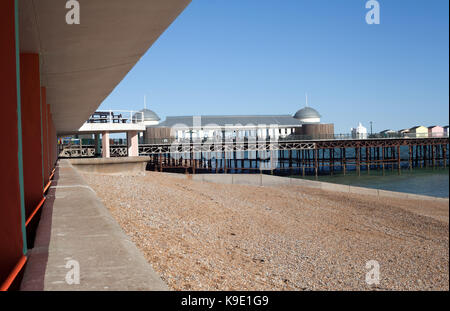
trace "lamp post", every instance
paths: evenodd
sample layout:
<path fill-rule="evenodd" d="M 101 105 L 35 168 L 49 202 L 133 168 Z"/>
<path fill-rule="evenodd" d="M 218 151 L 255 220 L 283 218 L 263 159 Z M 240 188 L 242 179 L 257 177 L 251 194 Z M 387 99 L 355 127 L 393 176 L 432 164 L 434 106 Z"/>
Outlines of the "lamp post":
<path fill-rule="evenodd" d="M 370 125 L 371 137 L 373 134 L 372 125 L 373 123 L 374 122 L 370 121 Z"/>

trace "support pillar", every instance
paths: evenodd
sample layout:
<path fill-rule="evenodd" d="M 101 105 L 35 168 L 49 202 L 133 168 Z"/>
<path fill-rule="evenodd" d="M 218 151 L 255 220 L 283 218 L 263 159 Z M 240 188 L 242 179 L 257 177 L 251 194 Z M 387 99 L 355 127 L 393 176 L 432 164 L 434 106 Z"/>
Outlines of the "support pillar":
<path fill-rule="evenodd" d="M 447 145 L 443 145 L 442 147 L 442 151 L 444 159 L 444 168 L 447 168 Z"/>
<path fill-rule="evenodd" d="M 361 151 L 360 147 L 356 147 L 358 148 L 355 148 L 356 160 L 356 167 L 358 176 L 360 176 L 360 168 L 361 170 L 360 165 Z"/>
<path fill-rule="evenodd" d="M 318 155 L 319 149 L 318 151 L 317 146 L 314 150 L 314 165 L 315 177 L 317 180 L 318 176 Z"/>
<path fill-rule="evenodd" d="M 94 133 L 95 140 L 94 138 L 95 150 L 95 156 L 98 157 L 101 155 L 101 148 L 100 135 L 101 134 L 97 133 L 95 135 Z"/>
<path fill-rule="evenodd" d="M 109 158 L 110 156 L 110 143 L 109 132 L 102 132 L 102 157 L 105 158 Z"/>
<path fill-rule="evenodd" d="M 138 131 L 129 131 L 128 130 L 127 135 L 128 155 L 129 157 L 134 156 L 139 156 L 138 139 Z"/>

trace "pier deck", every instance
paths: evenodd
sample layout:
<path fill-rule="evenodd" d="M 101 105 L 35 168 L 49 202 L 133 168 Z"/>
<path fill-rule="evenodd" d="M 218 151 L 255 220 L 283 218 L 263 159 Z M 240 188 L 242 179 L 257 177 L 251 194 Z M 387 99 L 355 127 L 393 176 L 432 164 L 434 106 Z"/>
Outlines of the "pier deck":
<path fill-rule="evenodd" d="M 266 171 L 288 174 L 315 175 L 339 172 L 345 173 L 349 170 L 355 170 L 359 175 L 362 169 L 367 171 L 374 170 L 396 169 L 400 173 L 402 168 L 412 169 L 416 167 L 447 167 L 449 141 L 448 137 L 406 137 L 355 139 L 347 138 L 298 140 L 294 139 L 266 140 L 243 140 L 201 141 L 197 140 L 177 141 L 167 139 L 163 142 L 139 145 L 139 155 L 150 157 L 148 168 L 152 170 L 163 171 L 183 171 L 187 173 L 213 172 L 218 173 L 246 173 Z M 117 145 L 111 147 L 111 156 L 126 156 L 127 146 Z M 81 147 L 79 153 L 89 156 L 94 147 L 87 145 Z M 70 156 L 70 150 L 62 149 L 60 156 Z"/>

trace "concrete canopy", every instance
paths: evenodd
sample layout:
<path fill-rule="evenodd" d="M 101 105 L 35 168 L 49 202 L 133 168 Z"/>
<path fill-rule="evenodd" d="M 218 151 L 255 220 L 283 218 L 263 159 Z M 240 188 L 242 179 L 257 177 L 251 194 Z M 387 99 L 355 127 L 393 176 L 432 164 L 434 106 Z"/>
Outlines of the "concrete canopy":
<path fill-rule="evenodd" d="M 80 25 L 70 25 L 66 23 L 66 15 L 69 10 L 65 8 L 66 1 L 52 0 L 19 0 L 20 26 L 20 53 L 39 53 L 41 65 L 41 84 L 47 88 L 47 102 L 50 106 L 57 133 L 62 134 L 76 131 L 98 107 L 132 68 L 149 48 L 191 1 L 187 0 L 80 0 Z"/>

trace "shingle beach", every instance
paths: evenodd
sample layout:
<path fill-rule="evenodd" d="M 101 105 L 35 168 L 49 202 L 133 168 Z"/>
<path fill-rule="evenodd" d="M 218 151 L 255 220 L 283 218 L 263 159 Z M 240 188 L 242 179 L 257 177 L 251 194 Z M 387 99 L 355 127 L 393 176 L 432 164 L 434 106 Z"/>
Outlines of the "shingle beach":
<path fill-rule="evenodd" d="M 345 194 L 297 186 L 265 187 L 217 184 L 178 178 L 166 173 L 145 172 L 145 174 L 133 176 L 117 176 L 94 174 L 82 174 L 85 179 L 98 195 L 114 217 L 166 283 L 174 290 L 449 290 L 449 206 L 446 202 L 380 198 L 355 194 Z M 366 284 L 366 263 L 373 259 L 379 263 L 380 281 L 378 285 Z"/>

